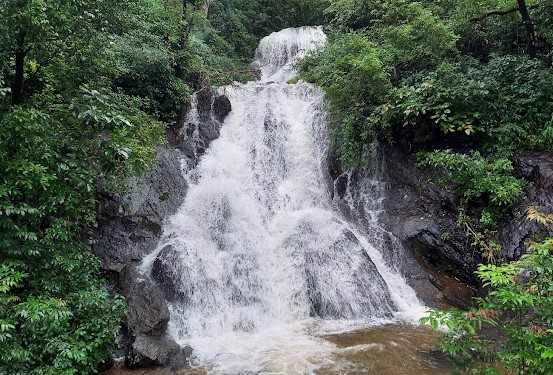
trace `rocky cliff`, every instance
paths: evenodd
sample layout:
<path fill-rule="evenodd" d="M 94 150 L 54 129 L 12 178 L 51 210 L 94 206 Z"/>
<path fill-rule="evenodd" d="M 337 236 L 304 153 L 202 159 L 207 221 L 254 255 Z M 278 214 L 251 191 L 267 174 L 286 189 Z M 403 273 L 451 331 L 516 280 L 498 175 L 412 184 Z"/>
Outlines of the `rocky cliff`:
<path fill-rule="evenodd" d="M 474 273 L 479 265 L 486 262 L 480 249 L 475 245 L 464 227 L 457 222 L 460 203 L 454 186 L 443 186 L 437 183 L 439 172 L 418 168 L 415 154 L 404 152 L 399 146 L 380 146 L 366 158 L 370 161 L 366 167 L 344 172 L 336 159 L 331 154 L 328 161 L 328 169 L 332 183 L 330 187 L 340 207 L 348 216 L 370 217 L 371 214 L 363 211 L 378 209 L 378 225 L 383 229 L 379 241 L 389 263 L 401 272 L 423 301 L 430 306 L 442 307 L 449 305 L 467 307 L 479 292 L 479 285 Z M 500 223 L 495 239 L 502 247 L 501 253 L 497 255 L 498 262 L 518 259 L 527 251 L 528 243 L 553 234 L 534 222 L 527 220 L 528 208 L 533 207 L 544 213 L 553 213 L 553 154 L 545 152 L 518 153 L 514 159 L 515 172 L 517 176 L 525 179 L 528 184 L 523 198 Z M 363 191 L 381 189 L 382 203 L 363 203 Z M 397 246 L 403 246 L 408 252 L 397 251 Z M 375 224 L 361 222 L 362 226 L 368 227 Z M 399 253 L 402 259 L 396 259 Z"/>
<path fill-rule="evenodd" d="M 453 187 L 447 188 L 435 183 L 435 172 L 417 168 L 415 155 L 405 153 L 397 148 L 388 147 L 383 150 L 385 162 L 385 177 L 387 188 L 384 206 L 383 224 L 402 241 L 405 246 L 428 272 L 431 282 L 443 292 L 447 302 L 458 305 L 464 305 L 471 292 L 459 285 L 458 281 L 473 286 L 478 285 L 473 272 L 484 261 L 481 250 L 476 247 L 464 228 L 457 221 L 459 203 Z M 499 261 L 516 260 L 527 251 L 529 241 L 553 235 L 541 226 L 527 219 L 527 209 L 532 206 L 545 213 L 553 213 L 553 153 L 541 153 L 520 153 L 514 157 L 515 174 L 529 182 L 524 197 L 502 221 L 497 232 L 496 239 L 502 247 L 502 251 L 497 257 Z"/>
<path fill-rule="evenodd" d="M 174 214 L 185 198 L 188 188 L 185 174 L 197 164 L 199 158 L 206 150 L 211 142 L 217 138 L 224 119 L 231 109 L 229 100 L 224 96 L 219 96 L 208 86 L 195 95 L 192 107 L 184 121 L 167 126 L 167 143 L 158 147 L 156 158 L 152 166 L 144 175 L 130 179 L 126 194 L 99 191 L 100 206 L 94 251 L 101 260 L 103 268 L 115 291 L 126 297 L 128 304 L 127 320 L 120 336 L 119 348 L 114 359 L 117 365 L 125 365 L 130 368 L 154 366 L 187 367 L 191 353 L 191 348 L 181 348 L 166 335 L 169 311 L 164 292 L 157 282 L 142 274 L 138 268 L 145 256 L 155 250 L 162 231 L 163 223 Z"/>

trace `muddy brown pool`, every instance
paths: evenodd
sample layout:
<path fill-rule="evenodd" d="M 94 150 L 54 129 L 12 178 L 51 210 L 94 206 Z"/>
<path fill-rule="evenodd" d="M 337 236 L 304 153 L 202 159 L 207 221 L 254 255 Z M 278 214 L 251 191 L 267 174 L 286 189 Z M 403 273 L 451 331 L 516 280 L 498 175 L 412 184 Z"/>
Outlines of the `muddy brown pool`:
<path fill-rule="evenodd" d="M 325 338 L 337 346 L 335 354 L 335 365 L 316 372 L 320 375 L 342 374 L 407 375 L 443 375 L 452 373 L 448 362 L 435 349 L 438 337 L 436 333 L 426 328 L 406 326 L 387 326 L 372 329 L 368 329 L 326 336 Z"/>
<path fill-rule="evenodd" d="M 427 328 L 401 325 L 391 325 L 382 327 L 361 329 L 347 332 L 325 335 L 321 337 L 335 346 L 319 369 L 303 373 L 299 370 L 295 370 L 294 363 L 285 363 L 290 357 L 282 358 L 280 369 L 272 367 L 271 371 L 262 371 L 257 374 L 272 375 L 301 375 L 305 374 L 328 375 L 340 374 L 341 375 L 442 375 L 451 374 L 452 370 L 447 360 L 435 350 L 438 337 L 436 333 Z M 211 374 L 207 369 L 198 368 L 196 369 L 175 371 L 154 369 L 150 370 L 113 370 L 104 375 L 188 375 Z M 315 362 L 320 359 L 306 359 Z M 254 375 L 252 372 L 246 375 Z"/>

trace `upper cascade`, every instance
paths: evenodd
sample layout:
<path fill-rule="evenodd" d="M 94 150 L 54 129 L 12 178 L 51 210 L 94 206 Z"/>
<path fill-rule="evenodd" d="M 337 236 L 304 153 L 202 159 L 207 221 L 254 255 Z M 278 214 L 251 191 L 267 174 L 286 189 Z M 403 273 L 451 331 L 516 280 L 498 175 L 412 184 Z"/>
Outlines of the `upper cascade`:
<path fill-rule="evenodd" d="M 289 28 L 281 31 L 273 33 L 261 40 L 257 50 L 254 64 L 261 69 L 261 82 L 286 82 L 294 77 L 296 73 L 294 67 L 295 63 L 299 61 L 308 52 L 320 48 L 326 44 L 327 38 L 321 26 L 311 27 Z"/>

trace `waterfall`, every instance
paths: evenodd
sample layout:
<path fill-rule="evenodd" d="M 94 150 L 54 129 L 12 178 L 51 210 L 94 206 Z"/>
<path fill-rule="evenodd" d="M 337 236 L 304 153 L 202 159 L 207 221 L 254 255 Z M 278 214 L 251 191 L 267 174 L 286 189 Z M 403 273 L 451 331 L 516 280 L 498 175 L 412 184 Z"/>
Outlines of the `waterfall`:
<path fill-rule="evenodd" d="M 221 374 L 266 373 L 300 374 L 311 373 L 324 364 L 334 348 L 317 334 L 323 329 L 343 329 L 360 324 L 376 324 L 390 321 L 422 309 L 415 294 L 381 252 L 380 244 L 355 220 L 347 220 L 332 200 L 325 170 L 325 164 L 328 141 L 323 93 L 316 87 L 308 83 L 286 84 L 294 75 L 294 63 L 308 51 L 323 46 L 327 38 L 320 27 L 303 27 L 274 33 L 260 42 L 255 63 L 263 73 L 260 81 L 228 86 L 220 89 L 230 99 L 233 109 L 222 126 L 220 138 L 214 141 L 195 169 L 189 173 L 190 189 L 182 206 L 164 229 L 164 236 L 158 249 L 145 263 L 144 268 L 157 273 L 172 290 L 170 331 L 178 343 L 194 347 L 197 363 Z M 377 189 L 365 194 L 365 201 L 380 200 Z"/>

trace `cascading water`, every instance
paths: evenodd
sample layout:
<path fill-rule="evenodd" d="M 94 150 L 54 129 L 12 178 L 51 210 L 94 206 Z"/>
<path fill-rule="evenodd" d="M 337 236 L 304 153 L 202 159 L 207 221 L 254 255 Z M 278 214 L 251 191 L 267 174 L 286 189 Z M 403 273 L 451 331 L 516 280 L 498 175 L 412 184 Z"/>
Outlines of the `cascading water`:
<path fill-rule="evenodd" d="M 174 298 L 171 302 L 170 331 L 179 344 L 193 346 L 197 363 L 221 374 L 266 373 L 299 374 L 312 373 L 326 365 L 335 347 L 329 342 L 318 337 L 322 329 L 337 329 L 392 320 L 400 314 L 420 312 L 422 307 L 399 273 L 387 264 L 383 256 L 360 226 L 345 219 L 332 202 L 324 172 L 324 163 L 328 140 L 322 91 L 312 85 L 302 82 L 293 85 L 285 83 L 294 76 L 293 63 L 307 51 L 322 46 L 327 39 L 320 27 L 281 30 L 262 40 L 256 54 L 256 63 L 262 73 L 260 81 L 221 88 L 231 101 L 233 110 L 224 123 L 221 134 L 189 175 L 191 186 L 183 205 L 164 230 L 164 237 L 159 248 L 171 251 L 164 273 L 174 287 Z M 153 254 L 143 267 L 148 270 L 157 254 Z M 376 193 L 366 199 L 379 199 Z"/>

